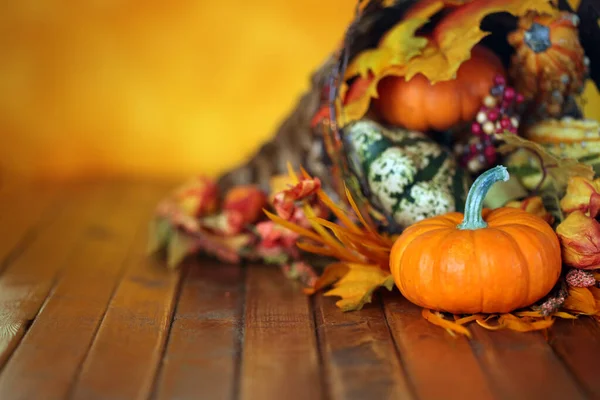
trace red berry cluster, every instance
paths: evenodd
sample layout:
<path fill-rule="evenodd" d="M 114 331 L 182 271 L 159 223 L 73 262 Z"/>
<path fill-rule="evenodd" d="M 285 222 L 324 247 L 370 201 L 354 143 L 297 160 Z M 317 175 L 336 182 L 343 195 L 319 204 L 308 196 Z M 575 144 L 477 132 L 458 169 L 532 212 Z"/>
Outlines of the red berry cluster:
<path fill-rule="evenodd" d="M 509 87 L 504 76 L 499 75 L 494 78 L 494 85 L 487 96 L 483 99 L 483 103 L 470 127 L 472 135 L 466 144 L 462 143 L 455 146 L 455 151 L 460 158 L 461 165 L 474 173 L 478 172 L 493 165 L 497 161 L 496 142 L 492 135 L 496 133 L 502 133 L 506 131 L 516 134 L 519 126 L 519 110 L 524 101 L 524 97 L 515 91 L 514 87 Z"/>

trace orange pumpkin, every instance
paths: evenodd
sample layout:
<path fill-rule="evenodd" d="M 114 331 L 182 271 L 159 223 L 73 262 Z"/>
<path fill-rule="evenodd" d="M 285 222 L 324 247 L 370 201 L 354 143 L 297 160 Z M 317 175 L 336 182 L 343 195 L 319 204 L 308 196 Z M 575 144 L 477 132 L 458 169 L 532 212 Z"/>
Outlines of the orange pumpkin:
<path fill-rule="evenodd" d="M 563 12 L 553 15 L 539 15 L 534 12 L 530 12 L 519 19 L 518 29 L 508 35 L 508 41 L 515 49 L 515 53 L 512 58 L 509 72 L 515 83 L 516 90 L 524 95 L 526 99 L 535 101 L 539 106 L 543 106 L 550 116 L 560 116 L 568 96 L 576 95 L 583 90 L 586 77 L 589 71 L 589 59 L 585 58 L 584 50 L 579 40 L 578 17 L 574 14 Z"/>
<path fill-rule="evenodd" d="M 509 179 L 505 166 L 497 166 L 485 172 L 476 179 L 468 194 L 464 215 L 456 212 L 423 220 L 407 228 L 394 243 L 390 258 L 390 268 L 397 286 L 403 295 L 413 303 L 426 308 L 458 314 L 483 313 L 505 313 L 533 304 L 549 293 L 557 282 L 561 272 L 561 253 L 559 241 L 551 226 L 541 218 L 516 208 L 504 207 L 493 210 L 481 208 L 488 189 L 497 181 Z"/>
<path fill-rule="evenodd" d="M 432 85 L 426 77 L 419 73 L 407 82 L 403 77 L 391 76 L 382 79 L 378 85 L 379 98 L 373 102 L 375 111 L 383 121 L 389 124 L 423 132 L 432 129 L 442 131 L 450 128 L 459 123 L 472 121 L 476 115 L 482 103 L 483 98 L 488 94 L 494 83 L 494 76 L 499 75 L 505 76 L 505 71 L 501 61 L 493 52 L 478 44 L 472 49 L 471 58 L 463 63 L 458 70 L 456 78 L 452 80 L 440 82 Z"/>

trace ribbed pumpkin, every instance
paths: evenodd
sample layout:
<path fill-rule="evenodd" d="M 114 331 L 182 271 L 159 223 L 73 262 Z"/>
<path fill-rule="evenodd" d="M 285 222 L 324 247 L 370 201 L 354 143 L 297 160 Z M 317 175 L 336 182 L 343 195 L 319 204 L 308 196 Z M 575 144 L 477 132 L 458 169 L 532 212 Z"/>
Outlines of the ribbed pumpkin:
<path fill-rule="evenodd" d="M 584 88 L 585 80 L 589 71 L 589 59 L 586 58 L 579 39 L 578 22 L 578 16 L 564 11 L 553 16 L 547 15 L 539 15 L 534 12 L 530 12 L 519 19 L 518 28 L 508 35 L 508 41 L 515 49 L 515 53 L 512 58 L 509 72 L 517 90 L 524 95 L 526 99 L 534 101 L 545 112 L 549 115 L 555 117 L 562 113 L 568 97 L 580 93 Z"/>
<path fill-rule="evenodd" d="M 505 75 L 505 70 L 500 60 L 493 52 L 478 44 L 472 49 L 471 58 L 463 63 L 458 70 L 456 78 L 452 80 L 440 82 L 432 85 L 425 76 L 418 74 L 407 82 L 403 77 L 391 76 L 382 79 L 378 86 L 378 93 L 379 97 L 374 103 L 375 111 L 382 120 L 391 125 L 401 126 L 410 129 L 424 132 L 432 129 L 440 131 L 446 130 L 460 123 L 472 121 L 477 113 L 484 97 L 488 94 L 494 83 L 494 77 L 499 74 Z"/>
<path fill-rule="evenodd" d="M 401 292 L 409 301 L 426 308 L 458 314 L 477 313 L 505 313 L 533 304 L 549 293 L 557 282 L 561 271 L 561 253 L 559 241 L 551 226 L 541 218 L 516 208 L 504 207 L 493 210 L 482 209 L 483 200 L 490 187 L 499 180 L 508 180 L 509 174 L 504 166 L 496 166 L 479 176 L 469 191 L 464 215 L 456 212 L 427 219 L 408 227 L 397 240 L 391 251 L 390 268 L 397 286 Z"/>

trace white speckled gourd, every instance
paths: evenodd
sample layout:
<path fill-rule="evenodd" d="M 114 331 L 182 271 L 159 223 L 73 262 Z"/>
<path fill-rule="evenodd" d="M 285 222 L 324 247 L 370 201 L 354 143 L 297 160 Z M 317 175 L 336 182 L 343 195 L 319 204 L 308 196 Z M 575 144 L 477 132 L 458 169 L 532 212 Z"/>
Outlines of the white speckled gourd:
<path fill-rule="evenodd" d="M 389 128 L 371 120 L 364 119 L 353 123 L 344 128 L 344 140 L 350 169 L 361 183 L 369 201 L 389 219 L 402 228 L 426 218 L 454 211 L 462 212 L 470 184 L 467 176 L 458 165 L 450 152 L 423 133 L 399 128 Z"/>

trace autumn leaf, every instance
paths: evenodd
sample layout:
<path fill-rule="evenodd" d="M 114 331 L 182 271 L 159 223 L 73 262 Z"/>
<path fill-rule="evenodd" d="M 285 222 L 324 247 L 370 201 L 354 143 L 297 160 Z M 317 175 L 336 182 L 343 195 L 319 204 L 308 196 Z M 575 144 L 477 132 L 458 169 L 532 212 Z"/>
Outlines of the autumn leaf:
<path fill-rule="evenodd" d="M 594 172 L 591 166 L 581 163 L 573 159 L 564 159 L 556 156 L 546 150 L 543 146 L 514 134 L 506 133 L 501 134 L 495 134 L 496 138 L 505 142 L 498 149 L 499 152 L 505 154 L 514 150 L 521 149 L 526 149 L 536 154 L 542 160 L 543 166 L 546 170 L 548 175 L 553 181 L 557 190 L 562 192 L 572 177 L 578 176 L 590 179 L 594 178 Z"/>
<path fill-rule="evenodd" d="M 380 76 L 386 68 L 395 65 L 404 65 L 413 57 L 419 54 L 423 48 L 427 45 L 428 41 L 425 37 L 416 37 L 415 32 L 429 21 L 427 18 L 412 18 L 398 24 L 385 35 L 380 42 L 377 48 L 366 50 L 359 54 L 348 67 L 346 71 L 346 77 L 352 77 L 359 75 L 366 78 L 371 71 L 375 76 Z"/>
<path fill-rule="evenodd" d="M 381 287 L 384 287 L 391 292 L 394 286 L 393 276 L 389 273 L 376 266 L 363 264 L 347 263 L 336 263 L 327 267 L 324 273 L 316 282 L 313 292 L 333 284 L 334 288 L 325 293 L 324 296 L 333 296 L 342 297 L 335 304 L 344 311 L 349 311 L 360 310 L 364 305 L 372 301 L 372 295 L 375 290 Z"/>
<path fill-rule="evenodd" d="M 470 58 L 472 48 L 490 33 L 480 30 L 480 24 L 486 16 L 495 13 L 506 12 L 516 16 L 521 16 L 533 10 L 543 13 L 553 14 L 555 12 L 548 0 L 489 0 L 470 2 L 450 12 L 435 28 L 432 35 L 432 39 L 424 50 L 422 55 L 413 59 L 407 66 L 406 79 L 410 80 L 414 75 L 420 73 L 427 77 L 431 83 L 453 79 L 461 64 Z"/>
<path fill-rule="evenodd" d="M 563 306 L 563 309 L 582 314 L 591 315 L 597 315 L 600 311 L 597 302 L 592 292 L 587 288 L 570 288 L 568 295 Z"/>
<path fill-rule="evenodd" d="M 480 30 L 481 20 L 491 13 L 506 12 L 519 16 L 533 10 L 543 13 L 555 12 L 547 0 L 488 0 L 484 1 L 456 0 L 426 0 L 418 2 L 407 11 L 404 18 L 387 32 L 379 42 L 377 48 L 365 50 L 353 59 L 346 70 L 344 91 L 350 90 L 355 83 L 350 81 L 357 78 L 367 80 L 367 84 L 360 82 L 352 99 L 344 99 L 342 108 L 340 126 L 361 118 L 368 112 L 371 98 L 377 98 L 377 86 L 380 80 L 387 76 L 399 76 L 409 80 L 417 74 L 422 74 L 432 83 L 454 79 L 461 64 L 471 58 L 471 49 L 490 33 Z M 451 10 L 437 25 L 430 36 L 416 36 L 417 31 L 427 23 L 435 15 L 445 9 Z"/>

